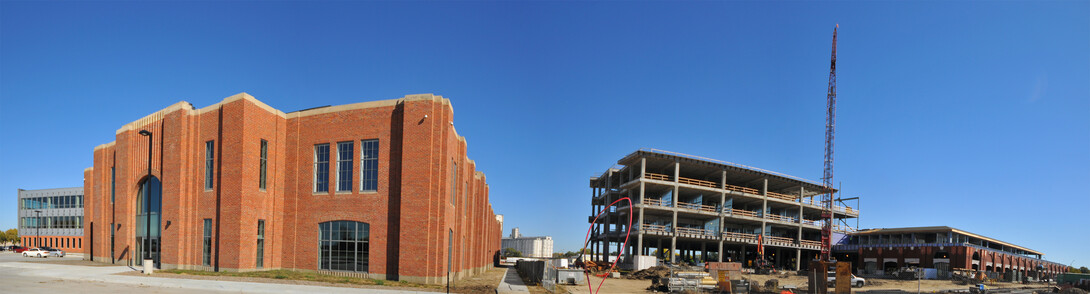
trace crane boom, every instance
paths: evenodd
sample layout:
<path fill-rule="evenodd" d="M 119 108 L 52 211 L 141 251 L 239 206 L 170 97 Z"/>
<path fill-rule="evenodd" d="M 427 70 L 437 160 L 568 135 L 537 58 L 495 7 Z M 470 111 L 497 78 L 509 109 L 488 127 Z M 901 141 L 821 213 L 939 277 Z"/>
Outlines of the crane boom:
<path fill-rule="evenodd" d="M 832 41 L 832 49 L 827 96 L 827 102 L 824 163 L 823 180 L 824 191 L 821 197 L 821 203 L 823 206 L 822 217 L 824 221 L 822 232 L 821 259 L 825 261 L 831 260 L 831 247 L 832 227 L 833 221 L 832 217 L 833 195 L 833 159 L 835 124 L 836 80 L 836 66 L 837 25 L 834 29 Z"/>

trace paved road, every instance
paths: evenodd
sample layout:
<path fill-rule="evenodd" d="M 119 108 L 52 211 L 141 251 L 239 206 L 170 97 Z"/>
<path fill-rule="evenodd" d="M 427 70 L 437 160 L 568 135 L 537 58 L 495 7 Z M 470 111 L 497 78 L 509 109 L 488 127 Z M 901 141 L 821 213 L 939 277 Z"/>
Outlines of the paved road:
<path fill-rule="evenodd" d="M 120 275 L 115 274 L 134 270 L 126 266 L 94 266 L 57 264 L 49 262 L 61 259 L 55 257 L 46 259 L 28 258 L 9 252 L 1 252 L 0 258 L 0 283 L 5 293 L 177 293 L 307 293 L 378 293 L 389 294 L 412 293 L 431 293 L 407 291 L 281 284 L 225 281 L 200 280 Z M 63 259 L 79 259 L 75 255 Z"/>

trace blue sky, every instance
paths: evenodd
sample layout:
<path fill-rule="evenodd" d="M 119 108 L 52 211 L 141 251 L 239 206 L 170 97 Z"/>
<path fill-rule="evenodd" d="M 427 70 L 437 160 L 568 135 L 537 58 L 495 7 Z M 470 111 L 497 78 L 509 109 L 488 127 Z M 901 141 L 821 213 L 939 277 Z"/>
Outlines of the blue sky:
<path fill-rule="evenodd" d="M 0 1 L 0 229 L 16 226 L 16 190 L 81 186 L 83 169 L 91 166 L 93 146 L 112 141 L 116 128 L 183 99 L 201 108 L 244 91 L 283 111 L 401 97 L 412 93 L 435 93 L 452 99 L 458 131 L 468 139 L 470 156 L 487 175 L 494 209 L 506 217 L 505 232 L 516 225 L 526 235 L 552 235 L 557 250 L 577 250 L 583 240 L 590 212 L 588 180 L 637 148 L 656 148 L 721 159 L 819 181 L 822 167 L 825 95 L 832 27 L 840 23 L 836 174 L 846 196 L 862 196 L 862 228 L 948 225 L 1042 251 L 1052 261 L 1090 266 L 1089 239 L 1085 218 L 1090 202 L 1085 184 L 1090 182 L 1090 3 L 1084 1 L 970 2 L 461 2 L 30 2 Z"/>

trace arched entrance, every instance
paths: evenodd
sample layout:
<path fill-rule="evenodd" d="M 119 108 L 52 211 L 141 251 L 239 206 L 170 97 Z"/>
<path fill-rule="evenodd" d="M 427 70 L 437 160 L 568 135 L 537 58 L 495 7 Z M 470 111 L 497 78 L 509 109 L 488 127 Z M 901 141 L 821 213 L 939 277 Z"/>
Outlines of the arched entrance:
<path fill-rule="evenodd" d="M 140 189 L 138 193 L 136 223 L 136 238 L 135 265 L 143 265 L 143 259 L 152 259 L 156 268 L 161 268 L 161 226 L 160 226 L 162 202 L 161 191 L 161 182 L 154 176 L 147 176 L 140 184 Z"/>

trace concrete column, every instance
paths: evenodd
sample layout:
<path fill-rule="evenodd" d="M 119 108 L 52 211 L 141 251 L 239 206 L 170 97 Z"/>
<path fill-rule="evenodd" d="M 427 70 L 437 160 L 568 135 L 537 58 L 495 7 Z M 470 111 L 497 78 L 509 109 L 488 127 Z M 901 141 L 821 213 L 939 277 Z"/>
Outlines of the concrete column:
<path fill-rule="evenodd" d="M 706 262 L 707 260 L 707 256 L 708 256 L 706 248 L 706 242 L 701 242 L 701 260 L 702 262 Z"/>
<path fill-rule="evenodd" d="M 642 227 L 644 220 L 644 211 L 643 207 L 638 207 L 639 215 L 638 224 L 635 229 L 638 229 L 637 233 L 636 248 L 637 255 L 642 255 L 643 253 L 642 249 L 643 249 L 643 233 Z"/>
<path fill-rule="evenodd" d="M 645 186 L 642 180 L 645 171 L 646 165 L 646 158 L 641 158 L 640 171 L 640 176 L 638 198 L 634 205 L 638 204 L 638 206 L 632 206 L 634 207 L 638 207 L 639 212 L 638 223 L 636 229 L 639 229 L 638 233 L 637 242 L 637 249 L 640 255 L 644 254 L 642 250 L 643 246 L 643 235 L 644 213 L 643 202 L 645 195 Z"/>
<path fill-rule="evenodd" d="M 605 183 L 605 189 L 604 194 L 607 196 L 604 198 L 605 220 L 604 241 L 603 249 L 606 256 L 611 255 L 609 254 L 610 246 L 610 239 L 609 235 L 612 231 L 609 226 L 614 223 L 613 216 L 610 212 L 612 208 L 610 205 L 614 199 L 613 198 L 611 193 L 612 187 L 612 181 L 613 171 L 609 170 L 606 174 Z M 609 258 L 605 257 L 604 261 L 609 262 Z"/>
<path fill-rule="evenodd" d="M 662 238 L 658 238 L 657 241 L 656 249 L 656 253 L 655 255 L 661 259 L 665 259 L 665 256 L 661 256 L 662 252 L 662 247 L 663 249 L 662 242 Z"/>
<path fill-rule="evenodd" d="M 680 166 L 679 162 L 675 161 L 675 166 L 673 178 L 673 203 L 672 207 L 676 208 L 678 207 L 679 197 L 678 192 L 679 194 L 679 184 Z"/>
<path fill-rule="evenodd" d="M 743 244 L 741 246 L 741 255 L 739 259 L 737 261 L 742 263 L 744 267 L 746 264 L 746 246 L 747 245 Z"/>
<path fill-rule="evenodd" d="M 673 179 L 672 214 L 672 235 L 671 242 L 670 259 L 672 263 L 676 263 L 675 253 L 676 251 L 676 237 L 678 225 L 677 209 L 679 200 L 679 186 L 680 164 L 679 162 L 675 161 L 675 165 Z"/>
<path fill-rule="evenodd" d="M 797 244 L 801 245 L 802 235 L 802 223 L 804 219 L 803 212 L 803 207 L 801 201 L 802 197 L 805 191 L 804 187 L 800 186 L 799 190 L 800 192 L 798 200 L 799 200 L 799 214 L 798 220 L 799 224 L 796 241 Z M 796 261 L 794 266 L 796 271 L 800 270 L 801 254 L 801 249 L 796 249 Z"/>
<path fill-rule="evenodd" d="M 646 159 L 645 157 L 641 157 L 640 166 L 640 173 L 639 177 L 642 179 L 646 173 Z"/>
<path fill-rule="evenodd" d="M 761 216 L 762 220 L 761 225 L 761 235 L 767 235 L 767 220 L 766 216 L 768 207 L 767 205 L 768 197 L 767 195 L 768 181 L 766 177 L 762 182 L 762 187 L 761 191 L 762 199 L 762 207 Z"/>
<path fill-rule="evenodd" d="M 671 237 L 671 245 L 669 255 L 669 259 L 672 263 L 676 263 L 675 253 L 676 251 L 676 236 L 672 236 L 674 237 Z"/>
<path fill-rule="evenodd" d="M 801 269 L 801 249 L 796 249 L 795 261 L 794 268 L 797 272 L 798 271 Z"/>

